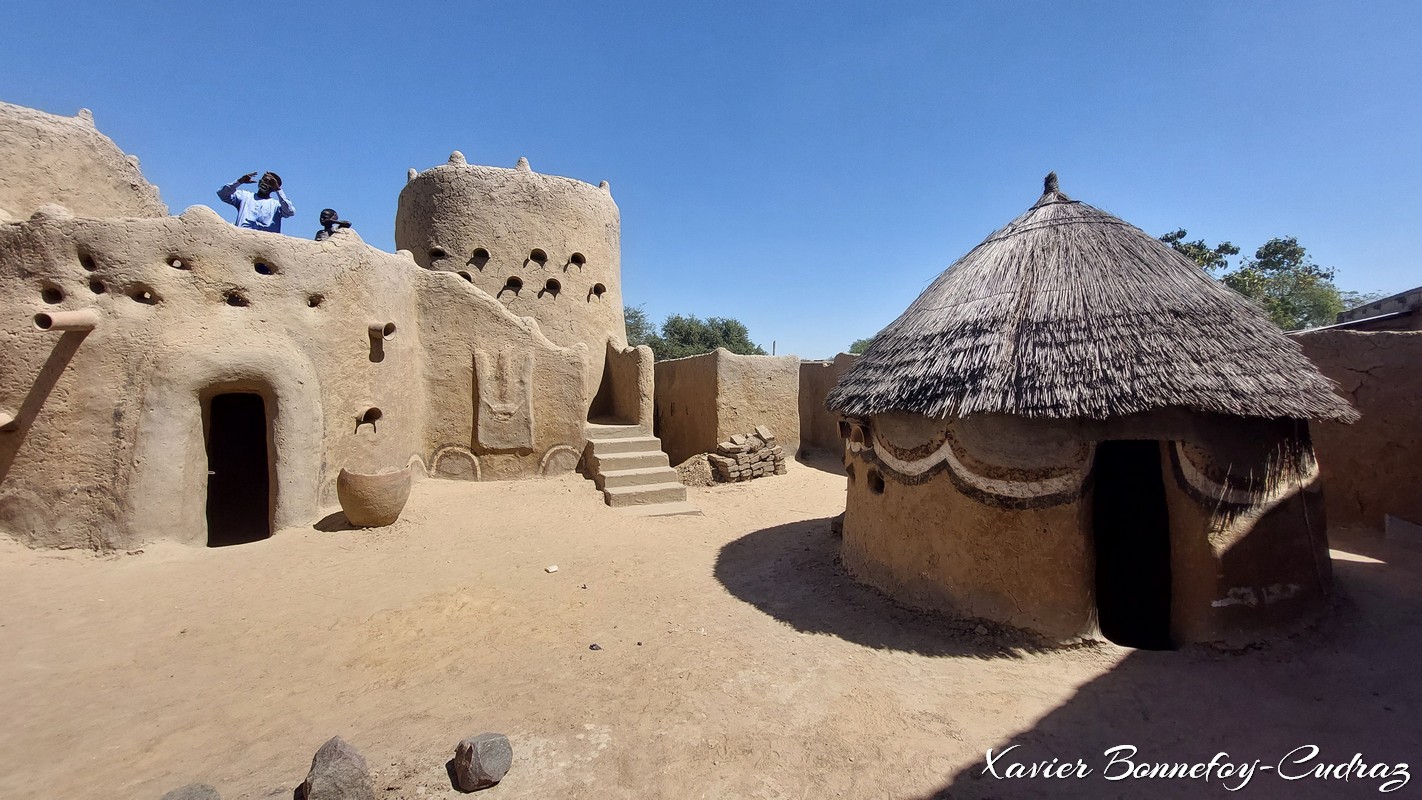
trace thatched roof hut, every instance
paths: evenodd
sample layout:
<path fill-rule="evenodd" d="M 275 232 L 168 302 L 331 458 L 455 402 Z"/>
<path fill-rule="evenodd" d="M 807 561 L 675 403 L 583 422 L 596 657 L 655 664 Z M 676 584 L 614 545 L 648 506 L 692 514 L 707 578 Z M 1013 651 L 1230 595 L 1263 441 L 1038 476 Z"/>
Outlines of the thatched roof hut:
<path fill-rule="evenodd" d="M 942 418 L 988 412 L 1032 417 L 1105 419 L 1169 406 L 1242 417 L 1353 420 L 1356 414 L 1301 352 L 1256 306 L 1211 278 L 1199 266 L 1140 229 L 1059 191 L 1055 172 L 1047 177 L 1044 194 L 1029 210 L 992 235 L 943 272 L 898 319 L 885 328 L 827 399 L 829 409 L 865 416 L 895 410 Z"/>
<path fill-rule="evenodd" d="M 1027 628 L 1059 641 L 1099 635 L 1130 646 L 1167 647 L 1184 642 L 1255 637 L 1268 628 L 1306 618 L 1324 606 L 1331 584 L 1317 467 L 1308 433 L 1308 419 L 1351 421 L 1358 415 L 1265 313 L 1209 277 L 1200 267 L 1134 226 L 1063 194 L 1051 174 L 1039 201 L 946 270 L 872 344 L 829 394 L 825 405 L 840 414 L 849 479 L 842 559 L 855 576 L 906 602 Z"/>

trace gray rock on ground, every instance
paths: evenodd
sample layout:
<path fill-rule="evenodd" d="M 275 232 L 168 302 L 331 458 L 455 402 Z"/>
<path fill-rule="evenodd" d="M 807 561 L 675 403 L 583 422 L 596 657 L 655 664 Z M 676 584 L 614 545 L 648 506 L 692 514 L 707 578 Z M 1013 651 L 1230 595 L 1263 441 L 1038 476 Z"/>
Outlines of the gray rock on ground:
<path fill-rule="evenodd" d="M 221 796 L 214 787 L 206 784 L 194 783 L 171 791 L 162 796 L 161 800 L 221 800 Z"/>
<path fill-rule="evenodd" d="M 512 755 L 511 745 L 505 735 L 494 733 L 483 733 L 463 740 L 457 746 L 454 762 L 454 769 L 458 787 L 462 791 L 469 792 L 495 785 L 504 777 L 511 765 Z"/>
<path fill-rule="evenodd" d="M 306 800 L 375 800 L 373 783 L 365 759 L 351 746 L 337 735 L 322 745 L 313 758 L 311 769 L 301 787 L 301 796 Z"/>

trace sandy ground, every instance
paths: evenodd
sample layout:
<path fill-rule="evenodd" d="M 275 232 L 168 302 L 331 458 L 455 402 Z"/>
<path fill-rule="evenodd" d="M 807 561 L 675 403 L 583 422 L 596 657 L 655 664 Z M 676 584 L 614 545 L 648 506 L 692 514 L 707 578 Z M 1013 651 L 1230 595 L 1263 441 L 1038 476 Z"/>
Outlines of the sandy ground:
<path fill-rule="evenodd" d="M 1318 745 L 1317 763 L 1422 761 L 1418 656 L 1422 649 L 1421 548 L 1359 537 L 1334 543 L 1341 602 L 1318 629 L 1250 652 L 1133 652 L 1108 645 L 1046 652 L 1011 646 L 966 626 L 899 608 L 841 575 L 828 520 L 843 508 L 843 481 L 830 464 L 792 464 L 788 476 L 690 491 L 705 516 L 636 520 L 606 507 L 584 478 L 504 483 L 421 482 L 399 524 L 376 531 L 292 529 L 255 544 L 211 550 L 156 544 L 137 554 L 102 557 L 0 546 L 0 798 L 153 798 L 193 780 L 214 784 L 225 798 L 289 798 L 322 742 L 338 733 L 366 755 L 381 798 L 457 797 L 444 767 L 459 738 L 488 730 L 509 734 L 515 765 L 489 798 L 1363 797 L 1377 795 L 1381 779 L 1283 781 L 1262 771 L 1239 793 L 1217 780 L 1103 780 L 1107 746 L 1134 744 L 1142 761 L 1206 761 L 1217 752 L 1272 765 L 1296 746 Z M 985 750 L 1021 745 L 1008 760 L 1083 759 L 1094 772 L 1084 779 L 995 779 L 983 773 Z M 1422 796 L 1422 775 L 1391 796 Z"/>

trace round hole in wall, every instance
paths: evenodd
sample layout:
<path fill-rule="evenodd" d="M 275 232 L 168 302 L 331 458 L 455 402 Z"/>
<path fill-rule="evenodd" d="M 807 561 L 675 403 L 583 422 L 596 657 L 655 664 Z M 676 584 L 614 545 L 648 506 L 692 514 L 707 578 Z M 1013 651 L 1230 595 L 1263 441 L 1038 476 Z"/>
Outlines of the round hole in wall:
<path fill-rule="evenodd" d="M 442 259 L 447 257 L 447 252 L 441 247 L 436 246 L 429 249 L 428 254 L 431 261 Z"/>
<path fill-rule="evenodd" d="M 490 259 L 490 252 L 486 249 L 481 247 L 475 249 L 472 254 L 469 263 L 479 269 L 483 269 Z"/>
<path fill-rule="evenodd" d="M 264 275 L 272 275 L 277 274 L 277 269 L 269 262 L 261 259 L 257 259 L 253 261 L 254 270 L 258 273 Z"/>
<path fill-rule="evenodd" d="M 370 324 L 370 332 L 372 336 L 385 340 L 391 340 L 396 333 L 397 327 L 394 322 L 377 323 Z"/>
<path fill-rule="evenodd" d="M 546 281 L 545 286 L 543 291 L 556 297 L 561 290 L 561 285 L 559 281 L 550 278 Z"/>
<path fill-rule="evenodd" d="M 92 280 L 89 284 L 89 290 L 95 294 L 104 294 L 106 289 L 102 281 L 96 280 Z"/>
<path fill-rule="evenodd" d="M 592 294 L 599 298 L 600 298 L 606 293 L 606 287 L 600 283 L 596 283 L 592 289 Z"/>
<path fill-rule="evenodd" d="M 173 254 L 167 261 L 167 265 L 175 269 L 184 270 L 191 270 L 191 265 L 185 260 L 179 256 Z"/>
<path fill-rule="evenodd" d="M 516 294 L 520 292 L 523 287 L 523 281 L 518 276 L 512 276 L 507 278 L 504 289 L 514 292 Z"/>
<path fill-rule="evenodd" d="M 473 282 L 473 277 L 471 273 L 467 271 L 459 271 L 457 274 L 462 278 L 467 281 L 471 283 Z"/>
<path fill-rule="evenodd" d="M 49 285 L 42 288 L 41 293 L 41 297 L 44 302 L 52 305 L 60 303 L 64 298 L 63 292 L 56 286 Z"/>
<path fill-rule="evenodd" d="M 150 287 L 142 286 L 134 286 L 127 294 L 133 301 L 149 305 L 156 305 L 160 299 Z"/>
<path fill-rule="evenodd" d="M 569 263 L 580 268 L 582 268 L 586 263 L 586 258 L 582 253 L 576 252 L 570 256 Z"/>
<path fill-rule="evenodd" d="M 97 265 L 95 259 L 89 254 L 81 251 L 78 255 L 78 259 L 83 269 L 91 272 L 97 270 Z"/>
<path fill-rule="evenodd" d="M 534 262 L 542 266 L 546 265 L 548 258 L 547 253 L 540 248 L 534 248 L 529 255 L 529 260 Z"/>
<path fill-rule="evenodd" d="M 360 418 L 360 424 L 372 424 L 381 419 L 384 413 L 377 407 L 369 407 Z"/>
<path fill-rule="evenodd" d="M 247 307 L 250 303 L 246 296 L 239 291 L 231 290 L 224 294 L 225 301 L 229 306 L 238 307 Z"/>
<path fill-rule="evenodd" d="M 320 294 L 310 294 L 307 299 L 307 303 L 308 307 L 315 308 L 320 306 L 325 300 L 324 296 Z"/>
<path fill-rule="evenodd" d="M 883 495 L 885 488 L 885 482 L 881 474 L 878 470 L 872 469 L 867 472 L 868 483 L 871 493 L 878 495 Z"/>

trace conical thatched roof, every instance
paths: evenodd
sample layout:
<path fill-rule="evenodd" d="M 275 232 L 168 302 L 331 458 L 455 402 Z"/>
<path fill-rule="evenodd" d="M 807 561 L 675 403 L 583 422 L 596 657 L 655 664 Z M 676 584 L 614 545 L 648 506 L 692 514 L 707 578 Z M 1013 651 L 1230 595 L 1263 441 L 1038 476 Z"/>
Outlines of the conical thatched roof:
<path fill-rule="evenodd" d="M 1169 407 L 1248 417 L 1353 420 L 1358 414 L 1333 391 L 1333 386 L 1261 310 L 1211 278 L 1199 266 L 1136 227 L 1060 192 L 1054 172 L 1047 179 L 1044 194 L 1026 213 L 992 235 L 941 274 L 898 319 L 884 329 L 826 399 L 828 408 L 856 416 L 896 410 L 942 418 L 988 412 L 1051 418 L 1106 418 Z"/>

